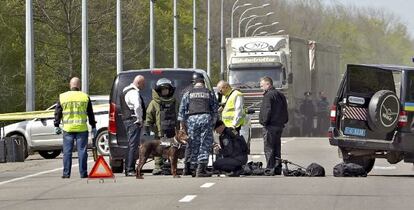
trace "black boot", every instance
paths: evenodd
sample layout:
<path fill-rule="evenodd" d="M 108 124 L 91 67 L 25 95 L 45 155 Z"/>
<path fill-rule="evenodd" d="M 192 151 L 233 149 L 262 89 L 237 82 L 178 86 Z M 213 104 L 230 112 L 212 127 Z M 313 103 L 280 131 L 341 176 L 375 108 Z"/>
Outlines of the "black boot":
<path fill-rule="evenodd" d="M 183 174 L 184 176 L 191 175 L 192 175 L 191 166 L 190 162 L 186 162 L 183 170 Z"/>
<path fill-rule="evenodd" d="M 202 163 L 198 164 L 198 166 L 196 170 L 196 177 L 211 177 L 212 175 L 209 171 L 208 173 L 206 169 L 207 167 L 207 163 Z"/>

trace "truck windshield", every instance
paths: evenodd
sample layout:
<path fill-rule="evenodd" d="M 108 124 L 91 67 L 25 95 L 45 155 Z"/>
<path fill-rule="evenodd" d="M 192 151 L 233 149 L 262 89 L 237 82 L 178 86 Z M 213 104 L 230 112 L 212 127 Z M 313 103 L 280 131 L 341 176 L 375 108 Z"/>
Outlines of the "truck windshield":
<path fill-rule="evenodd" d="M 271 78 L 272 78 L 275 87 L 281 87 L 282 85 L 282 70 L 280 69 L 245 69 L 239 70 L 235 69 L 237 70 L 230 70 L 229 73 L 229 79 L 230 85 L 246 85 L 251 88 L 259 88 L 260 86 L 260 78 L 267 76 Z"/>

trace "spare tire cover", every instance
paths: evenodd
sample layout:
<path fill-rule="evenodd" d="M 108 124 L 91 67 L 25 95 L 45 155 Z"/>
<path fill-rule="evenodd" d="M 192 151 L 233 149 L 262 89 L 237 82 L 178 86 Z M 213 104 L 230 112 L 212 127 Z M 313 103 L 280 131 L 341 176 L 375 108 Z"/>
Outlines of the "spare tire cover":
<path fill-rule="evenodd" d="M 369 104 L 368 109 L 368 121 L 369 127 L 373 130 L 380 132 L 389 132 L 395 129 L 397 124 L 400 110 L 400 102 L 398 98 L 394 92 L 387 90 L 382 90 L 375 93 L 372 97 Z"/>

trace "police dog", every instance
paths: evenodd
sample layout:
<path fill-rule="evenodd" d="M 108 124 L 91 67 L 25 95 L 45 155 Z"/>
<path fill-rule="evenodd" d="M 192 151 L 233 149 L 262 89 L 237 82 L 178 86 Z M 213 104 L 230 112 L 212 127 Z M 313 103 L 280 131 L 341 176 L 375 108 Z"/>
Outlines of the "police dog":
<path fill-rule="evenodd" d="M 178 158 L 184 158 L 185 147 L 182 146 L 187 144 L 188 136 L 184 130 L 176 130 L 173 138 L 168 139 L 170 144 L 169 146 L 161 145 L 161 140 L 155 140 L 147 141 L 140 145 L 139 152 L 139 157 L 138 164 L 136 168 L 136 179 L 143 179 L 141 172 L 143 166 L 146 162 L 148 158 L 156 156 L 161 156 L 165 158 L 170 160 L 171 166 L 171 173 L 174 178 L 181 178 L 177 173 L 177 166 Z"/>

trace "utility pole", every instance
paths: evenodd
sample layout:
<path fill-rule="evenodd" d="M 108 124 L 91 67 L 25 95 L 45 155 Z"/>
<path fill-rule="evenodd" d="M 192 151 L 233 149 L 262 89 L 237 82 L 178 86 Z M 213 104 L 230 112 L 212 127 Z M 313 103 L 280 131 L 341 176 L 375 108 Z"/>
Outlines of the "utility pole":
<path fill-rule="evenodd" d="M 116 34 L 117 40 L 117 74 L 118 74 L 123 71 L 123 59 L 122 40 L 122 17 L 121 4 L 121 0 L 117 0 L 116 11 L 116 22 L 117 36 Z"/>
<path fill-rule="evenodd" d="M 197 16 L 196 17 L 197 11 L 197 6 L 196 1 L 198 0 L 193 0 L 193 68 L 196 69 L 197 67 L 197 26 L 196 22 Z"/>
<path fill-rule="evenodd" d="M 208 14 L 207 21 L 207 73 L 210 78 L 211 76 L 211 42 L 210 23 L 210 18 L 211 14 L 210 4 L 211 0 L 207 0 L 207 16 Z"/>
<path fill-rule="evenodd" d="M 26 90 L 25 88 L 26 96 L 26 111 L 34 111 L 35 107 L 35 89 L 34 66 L 34 49 L 33 26 L 33 19 L 32 0 L 26 0 L 26 31 L 25 35 L 26 41 L 26 82 L 25 80 L 26 86 Z"/>
<path fill-rule="evenodd" d="M 220 79 L 223 80 L 224 80 L 224 52 L 225 48 L 224 43 L 224 0 L 221 0 L 221 16 L 220 20 L 221 30 L 220 46 L 221 52 L 221 57 L 220 74 Z"/>
<path fill-rule="evenodd" d="M 154 4 L 156 0 L 150 0 L 150 69 L 153 69 L 154 67 L 155 52 L 154 49 L 154 14 Z"/>
<path fill-rule="evenodd" d="M 174 68 L 178 68 L 178 35 L 178 23 L 177 6 L 177 0 L 174 0 Z"/>
<path fill-rule="evenodd" d="M 85 94 L 89 92 L 89 74 L 88 47 L 88 14 L 87 10 L 88 1 L 86 0 L 82 0 L 82 67 L 81 65 L 82 70 L 82 74 L 81 78 L 82 82 L 82 90 Z"/>

